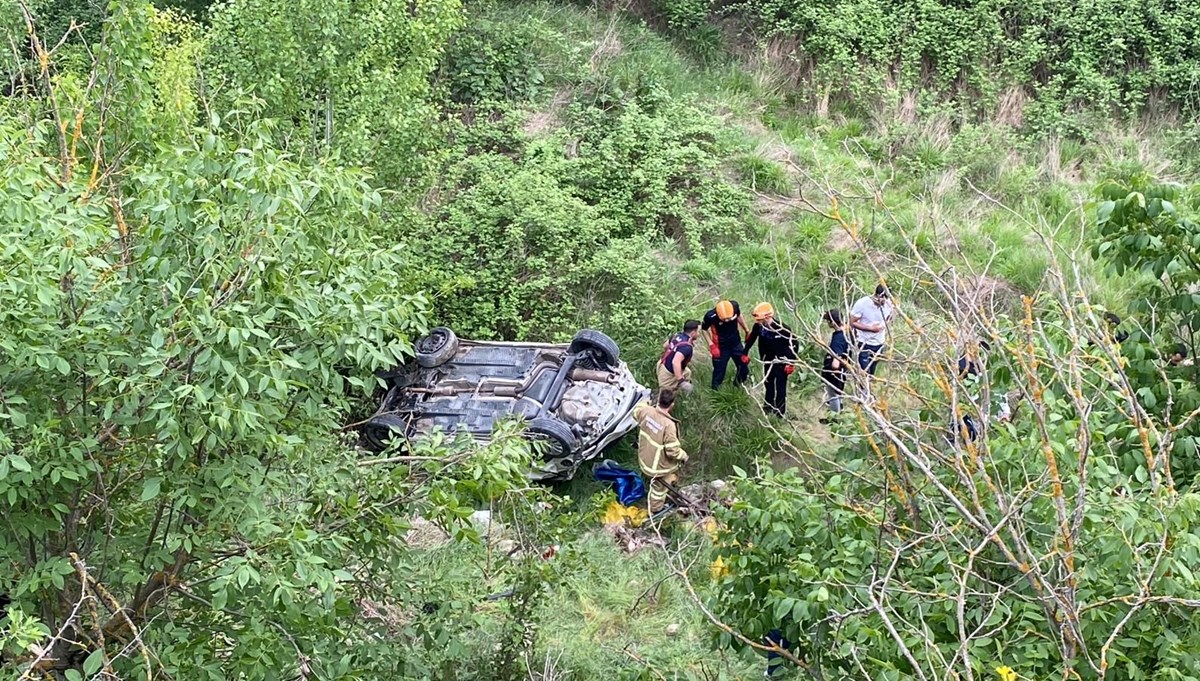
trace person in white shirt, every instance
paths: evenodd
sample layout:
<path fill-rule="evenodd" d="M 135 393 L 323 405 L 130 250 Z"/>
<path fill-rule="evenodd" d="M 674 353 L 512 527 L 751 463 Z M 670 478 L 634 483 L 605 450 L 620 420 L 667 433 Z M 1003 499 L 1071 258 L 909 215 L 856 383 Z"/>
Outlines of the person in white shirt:
<path fill-rule="evenodd" d="M 880 284 L 876 288 L 873 296 L 865 296 L 857 301 L 853 306 L 850 313 L 850 322 L 858 349 L 858 361 L 861 368 L 871 376 L 875 374 L 879 356 L 885 347 L 887 336 L 887 326 L 894 314 L 895 309 L 890 299 L 890 294 L 886 286 Z"/>

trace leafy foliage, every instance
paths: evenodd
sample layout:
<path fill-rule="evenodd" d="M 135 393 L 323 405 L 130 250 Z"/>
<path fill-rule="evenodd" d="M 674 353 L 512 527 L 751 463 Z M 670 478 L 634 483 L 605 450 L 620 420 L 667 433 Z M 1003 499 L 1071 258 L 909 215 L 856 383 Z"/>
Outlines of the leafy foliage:
<path fill-rule="evenodd" d="M 428 280 L 438 294 L 437 309 L 467 334 L 519 338 L 569 334 L 579 323 L 600 323 L 618 335 L 649 327 L 665 329 L 676 323 L 680 304 L 659 288 L 661 264 L 650 257 L 650 244 L 691 254 L 737 237 L 748 198 L 719 174 L 725 153 L 716 119 L 692 105 L 656 98 L 647 103 L 638 97 L 612 108 L 578 105 L 571 110 L 570 127 L 538 140 L 517 129 L 520 116 L 509 113 L 500 124 L 465 128 L 458 139 L 460 156 L 449 163 L 437 190 L 443 201 L 430 227 L 412 227 L 411 245 L 433 255 Z"/>
<path fill-rule="evenodd" d="M 716 551 L 729 570 L 712 588 L 710 603 L 717 615 L 754 643 L 776 628 L 794 645 L 790 654 L 813 675 L 858 677 L 867 665 L 883 678 L 920 677 L 953 670 L 985 677 L 997 666 L 1010 666 L 1023 678 L 1049 678 L 1071 668 L 1083 678 L 1102 678 L 1109 668 L 1127 678 L 1160 678 L 1191 665 L 1200 639 L 1189 595 L 1197 581 L 1191 566 L 1200 550 L 1192 529 L 1200 518 L 1200 499 L 1193 493 L 1177 495 L 1157 482 L 1168 478 L 1160 461 L 1146 461 L 1132 474 L 1121 470 L 1124 453 L 1142 454 L 1142 439 L 1134 421 L 1122 413 L 1127 396 L 1115 388 L 1113 356 L 1095 350 L 1083 361 L 1067 327 L 1078 321 L 1055 306 L 1030 324 L 1041 331 L 1003 339 L 1004 348 L 985 381 L 995 396 L 1015 383 L 1026 390 L 1025 415 L 1007 424 L 993 423 L 976 442 L 934 435 L 952 409 L 985 422 L 987 409 L 945 375 L 916 379 L 911 388 L 931 397 L 947 390 L 949 399 L 916 418 L 884 416 L 890 407 L 854 407 L 856 424 L 842 427 L 848 436 L 834 457 L 805 477 L 796 470 L 737 476 L 733 506 L 719 513 L 724 526 Z M 1084 397 L 1077 385 L 1114 385 Z M 745 646 L 724 632 L 718 644 Z"/>
<path fill-rule="evenodd" d="M 788 0 L 737 3 L 731 7 L 758 23 L 768 34 L 801 40 L 798 57 L 815 63 L 813 80 L 857 98 L 879 93 L 889 68 L 903 89 L 927 84 L 937 91 L 960 95 L 960 103 L 978 109 L 994 106 L 1004 88 L 1019 87 L 1036 99 L 1029 114 L 1042 129 L 1068 130 L 1074 125 L 1065 113 L 1074 106 L 1127 113 L 1140 110 L 1158 97 L 1191 108 L 1200 70 L 1194 37 L 1200 25 L 1200 16 L 1189 6 L 1163 1 L 1135 4 L 1113 0 L 1082 4 L 1058 0 L 1027 2 L 946 2 L 938 0 L 909 0 L 897 3 L 872 0 L 838 0 L 818 4 Z"/>
<path fill-rule="evenodd" d="M 507 101 L 526 101 L 534 99 L 539 93 L 546 80 L 537 59 L 538 51 L 537 42 L 556 39 L 555 33 L 545 30 L 539 22 L 527 23 L 517 27 L 508 24 L 496 23 L 484 17 L 473 17 L 466 27 L 455 34 L 446 53 L 440 72 L 441 84 L 448 89 L 452 101 L 461 104 Z"/>
<path fill-rule="evenodd" d="M 1174 367 L 1166 361 L 1180 343 L 1189 357 L 1195 357 L 1197 333 L 1200 329 L 1200 297 L 1194 292 L 1200 279 L 1200 225 L 1191 217 L 1192 199 L 1178 186 L 1153 183 L 1147 176 L 1131 177 L 1128 183 L 1113 181 L 1102 186 L 1096 212 L 1099 235 L 1092 254 L 1107 264 L 1117 276 L 1147 275 L 1152 282 L 1132 308 L 1138 316 L 1125 350 L 1129 371 L 1139 389 L 1138 394 L 1145 408 L 1166 421 L 1180 420 L 1179 430 L 1173 443 L 1172 471 L 1180 484 L 1191 484 L 1200 473 L 1200 427 L 1184 417 L 1200 407 L 1200 375 L 1191 361 Z"/>
<path fill-rule="evenodd" d="M 281 127 L 277 138 L 295 152 L 318 157 L 337 150 L 354 163 L 371 166 L 389 182 L 421 176 L 420 155 L 434 139 L 427 133 L 437 114 L 429 99 L 429 75 L 436 67 L 451 33 L 461 24 L 459 0 L 438 0 L 408 4 L 382 0 L 365 3 L 342 0 L 298 0 L 282 3 L 271 0 L 228 2 L 212 9 L 206 64 L 227 109 L 243 91 L 262 99 L 261 115 L 277 120 Z"/>

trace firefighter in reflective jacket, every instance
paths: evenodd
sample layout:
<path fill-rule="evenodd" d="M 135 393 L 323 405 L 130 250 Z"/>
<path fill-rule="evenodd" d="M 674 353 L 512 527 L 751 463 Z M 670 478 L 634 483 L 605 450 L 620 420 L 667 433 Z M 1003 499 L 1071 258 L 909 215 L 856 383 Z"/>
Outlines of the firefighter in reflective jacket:
<path fill-rule="evenodd" d="M 649 481 L 648 504 L 651 515 L 663 510 L 669 490 L 663 483 L 674 485 L 677 480 L 677 470 L 689 458 L 680 445 L 678 433 L 678 422 L 670 415 L 675 399 L 674 391 L 663 390 L 659 393 L 657 406 L 653 406 L 648 402 L 642 402 L 635 407 L 633 416 L 639 426 L 638 452 L 640 468 Z"/>

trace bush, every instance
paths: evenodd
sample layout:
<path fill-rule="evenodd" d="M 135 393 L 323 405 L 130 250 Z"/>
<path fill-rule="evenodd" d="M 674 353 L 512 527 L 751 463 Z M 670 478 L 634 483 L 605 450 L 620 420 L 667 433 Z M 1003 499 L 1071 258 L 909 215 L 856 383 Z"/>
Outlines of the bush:
<path fill-rule="evenodd" d="M 1152 93 L 1162 93 L 1168 102 L 1194 110 L 1196 89 L 1200 82 L 1200 51 L 1194 38 L 1200 27 L 1200 16 L 1189 5 L 1160 0 L 1140 4 L 1111 0 L 1081 4 L 1065 0 L 1037 0 L 1022 3 L 952 2 L 945 0 L 835 0 L 819 4 L 798 0 L 767 0 L 735 3 L 731 8 L 753 21 L 768 34 L 801 40 L 802 57 L 815 63 L 811 79 L 859 102 L 878 97 L 886 87 L 926 87 L 958 99 L 973 115 L 989 115 L 1003 90 L 1018 86 L 1033 95 L 1034 103 L 1026 112 L 1026 122 L 1041 130 L 1069 134 L 1090 127 L 1082 110 L 1126 114 L 1142 110 Z"/>
<path fill-rule="evenodd" d="M 439 78 L 453 103 L 466 104 L 495 101 L 529 101 L 537 96 L 546 79 L 538 62 L 538 43 L 553 39 L 553 34 L 546 31 L 540 22 L 515 23 L 511 22 L 496 23 L 485 18 L 475 17 L 451 41 L 440 70 Z"/>
<path fill-rule="evenodd" d="M 651 253 L 659 247 L 690 255 L 741 236 L 749 200 L 745 193 L 724 179 L 721 170 L 729 154 L 718 119 L 691 104 L 669 100 L 656 94 L 634 97 L 611 110 L 577 104 L 568 117 L 568 126 L 549 137 L 531 141 L 518 127 L 520 112 L 496 112 L 491 122 L 460 128 L 455 149 L 436 190 L 437 206 L 427 226 L 405 229 L 402 239 L 428 256 L 426 277 L 438 294 L 436 303 L 444 319 L 465 334 L 502 338 L 566 337 L 581 324 L 599 324 L 617 336 L 667 330 L 677 324 L 683 306 L 677 290 L 664 285 L 666 264 Z"/>

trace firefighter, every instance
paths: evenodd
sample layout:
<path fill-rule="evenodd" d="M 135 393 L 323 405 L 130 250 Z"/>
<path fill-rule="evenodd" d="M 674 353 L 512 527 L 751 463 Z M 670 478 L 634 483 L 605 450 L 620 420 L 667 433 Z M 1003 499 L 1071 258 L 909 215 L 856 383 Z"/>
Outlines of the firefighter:
<path fill-rule="evenodd" d="M 768 415 L 783 416 L 786 411 L 786 397 L 787 379 L 794 371 L 794 363 L 797 358 L 797 340 L 791 329 L 775 318 L 774 308 L 770 303 L 762 302 L 755 306 L 751 313 L 755 323 L 745 341 L 745 352 L 748 356 L 755 343 L 759 343 L 760 357 L 766 367 L 765 374 L 766 391 L 764 409 Z"/>
<path fill-rule="evenodd" d="M 683 331 L 672 336 L 664 345 L 664 352 L 657 368 L 658 389 L 687 393 L 692 391 L 690 362 L 693 356 L 693 346 L 695 339 L 699 336 L 701 323 L 697 320 L 687 320 L 683 327 Z"/>
<path fill-rule="evenodd" d="M 656 407 L 647 402 L 639 403 L 634 410 L 634 418 L 639 426 L 638 455 L 640 468 L 649 481 L 648 510 L 652 516 L 664 509 L 669 489 L 663 483 L 674 485 L 677 480 L 677 472 L 681 464 L 687 461 L 688 456 L 679 443 L 678 423 L 670 414 L 675 401 L 675 392 L 664 388 L 659 394 Z"/>
<path fill-rule="evenodd" d="M 741 334 L 749 331 L 736 301 L 722 299 L 716 306 L 705 314 L 701 326 L 701 331 L 708 343 L 713 362 L 713 370 L 711 384 L 713 390 L 718 390 L 724 380 L 729 360 L 735 361 L 735 384 L 740 385 L 747 381 L 749 370 L 749 357 L 743 349 Z"/>

